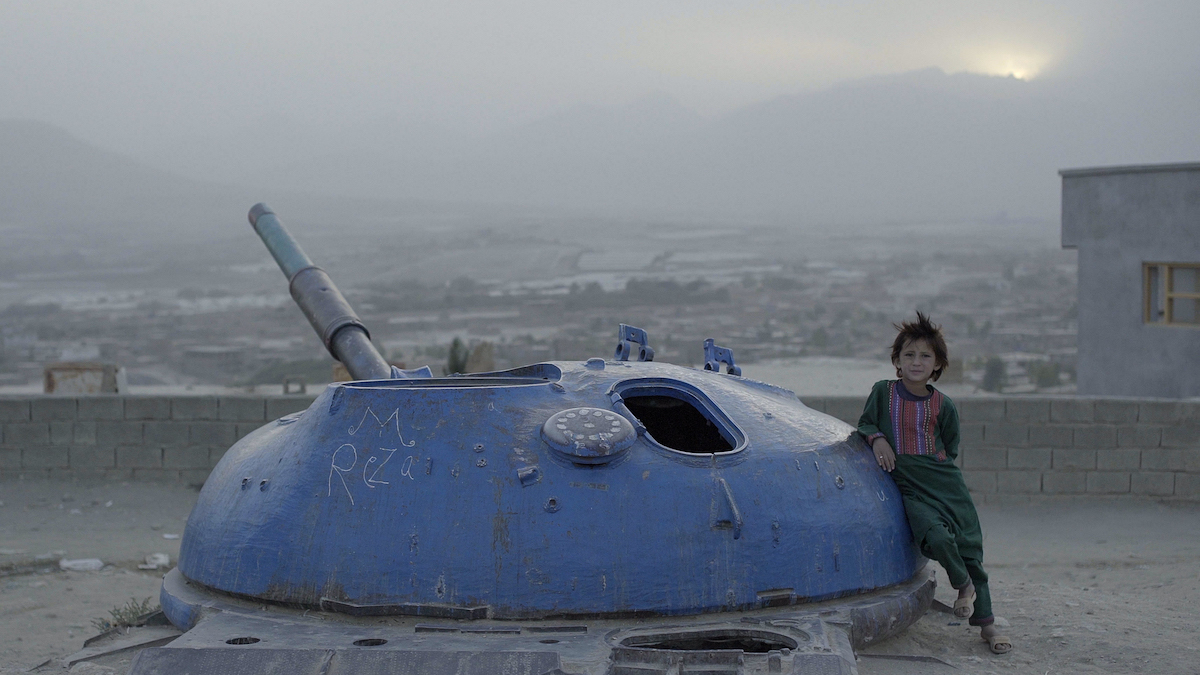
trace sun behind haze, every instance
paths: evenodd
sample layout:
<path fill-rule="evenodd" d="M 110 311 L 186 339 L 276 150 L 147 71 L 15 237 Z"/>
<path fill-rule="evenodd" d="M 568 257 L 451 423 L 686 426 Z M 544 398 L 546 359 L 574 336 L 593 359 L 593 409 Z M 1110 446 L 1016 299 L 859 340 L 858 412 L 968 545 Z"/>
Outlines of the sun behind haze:
<path fill-rule="evenodd" d="M 677 82 L 675 94 L 702 109 L 734 103 L 715 93 L 720 86 L 757 85 L 764 96 L 824 85 L 840 80 L 935 67 L 947 72 L 970 72 L 1030 79 L 1051 65 L 1055 56 L 1069 56 L 1084 27 L 1066 8 L 1047 7 L 1045 3 L 1013 2 L 987 9 L 972 3 L 908 2 L 851 2 L 843 3 L 764 3 L 723 5 L 718 9 L 697 9 L 666 17 L 646 19 L 628 28 L 624 53 L 637 64 Z M 697 90 L 706 88 L 714 92 L 707 101 L 693 96 L 685 81 Z"/>

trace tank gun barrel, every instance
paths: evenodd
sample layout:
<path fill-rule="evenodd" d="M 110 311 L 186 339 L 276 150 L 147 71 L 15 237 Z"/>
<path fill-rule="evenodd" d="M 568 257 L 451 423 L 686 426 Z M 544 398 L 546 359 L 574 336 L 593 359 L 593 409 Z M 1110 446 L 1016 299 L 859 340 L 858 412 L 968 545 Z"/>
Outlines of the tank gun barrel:
<path fill-rule="evenodd" d="M 326 272 L 314 264 L 268 206 L 259 202 L 249 210 L 249 221 L 289 281 L 289 291 L 332 356 L 343 364 L 352 378 L 359 380 L 392 378 L 392 369 L 370 342 L 369 332 Z"/>

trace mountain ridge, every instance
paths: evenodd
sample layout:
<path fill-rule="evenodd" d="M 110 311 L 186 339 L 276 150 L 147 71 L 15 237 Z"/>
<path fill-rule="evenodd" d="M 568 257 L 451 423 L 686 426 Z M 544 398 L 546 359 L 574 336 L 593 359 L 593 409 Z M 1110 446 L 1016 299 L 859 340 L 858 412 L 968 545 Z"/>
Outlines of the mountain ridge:
<path fill-rule="evenodd" d="M 1061 82 L 925 70 L 845 81 L 823 89 L 780 96 L 707 120 L 661 92 L 621 105 L 576 105 L 531 121 L 487 133 L 467 133 L 433 123 L 407 125 L 397 118 L 382 117 L 369 124 L 322 130 L 290 120 L 264 120 L 254 128 L 175 143 L 161 153 L 130 158 L 74 140 L 50 139 L 45 123 L 0 121 L 0 219 L 45 218 L 49 212 L 71 222 L 119 219 L 154 222 L 154 209 L 184 209 L 187 218 L 227 217 L 223 202 L 245 205 L 271 195 L 327 195 L 330 202 L 376 201 L 390 210 L 411 203 L 559 209 L 573 212 L 757 218 L 811 225 L 927 221 L 979 222 L 1005 212 L 1015 219 L 1054 220 L 1059 206 L 1059 168 L 1080 166 L 1188 161 L 1200 153 L 1200 142 L 1179 125 L 1179 111 L 1155 128 L 1152 109 L 1108 113 L 1085 98 L 1065 93 Z"/>
<path fill-rule="evenodd" d="M 1095 161 L 1157 161 L 1156 157 L 1123 158 L 1119 152 L 1096 152 L 1087 147 L 1111 132 L 1100 124 L 1074 124 L 1079 104 L 1057 94 L 1056 84 L 966 73 L 947 74 L 935 68 L 841 82 L 823 89 L 777 97 L 704 120 L 665 95 L 654 95 L 620 106 L 580 105 L 487 135 L 473 136 L 446 130 L 409 130 L 395 121 L 390 138 L 379 124 L 372 135 L 343 134 L 344 145 L 306 158 L 269 162 L 261 175 L 271 187 L 318 188 L 345 195 L 511 203 L 644 213 L 769 217 L 817 222 L 874 222 L 921 219 L 977 219 L 1008 211 L 1016 217 L 1054 218 L 1058 205 L 1058 168 Z"/>

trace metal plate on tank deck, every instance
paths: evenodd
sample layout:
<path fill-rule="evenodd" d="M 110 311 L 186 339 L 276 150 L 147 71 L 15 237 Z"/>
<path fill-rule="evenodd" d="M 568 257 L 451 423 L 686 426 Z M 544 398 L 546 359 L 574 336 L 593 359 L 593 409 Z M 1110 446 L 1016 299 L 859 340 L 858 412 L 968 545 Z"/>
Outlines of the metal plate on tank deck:
<path fill-rule="evenodd" d="M 392 651 L 305 649 L 185 649 L 155 648 L 142 651 L 132 664 L 131 673 L 159 673 L 175 675 L 228 675 L 235 673 L 266 675 L 492 675 L 500 673 L 516 675 L 540 675 L 556 671 L 561 664 L 558 654 L 551 652 L 486 651 L 472 652 Z"/>

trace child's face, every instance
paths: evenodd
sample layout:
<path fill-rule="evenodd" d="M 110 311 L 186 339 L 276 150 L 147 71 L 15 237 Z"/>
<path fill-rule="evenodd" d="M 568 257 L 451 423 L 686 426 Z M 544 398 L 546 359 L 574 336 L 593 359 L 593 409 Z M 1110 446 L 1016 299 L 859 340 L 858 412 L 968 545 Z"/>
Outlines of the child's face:
<path fill-rule="evenodd" d="M 901 371 L 902 378 L 910 382 L 923 384 L 931 378 L 937 366 L 937 360 L 933 350 L 926 340 L 918 339 L 907 343 L 901 350 L 898 359 L 892 363 Z"/>

